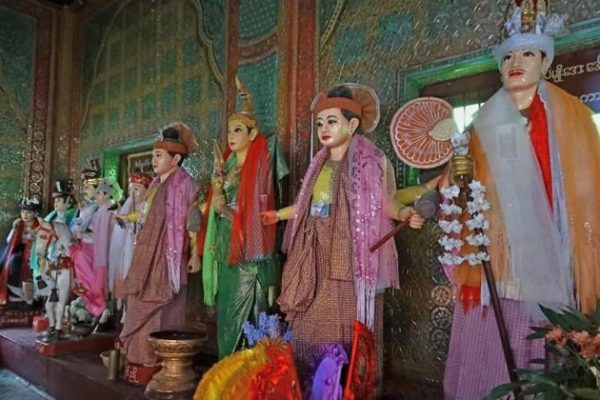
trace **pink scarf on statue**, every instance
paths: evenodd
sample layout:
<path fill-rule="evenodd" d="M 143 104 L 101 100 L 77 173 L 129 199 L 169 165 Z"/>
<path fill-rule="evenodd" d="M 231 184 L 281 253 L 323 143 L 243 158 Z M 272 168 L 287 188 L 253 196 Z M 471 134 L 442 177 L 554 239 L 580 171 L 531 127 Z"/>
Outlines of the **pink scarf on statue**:
<path fill-rule="evenodd" d="M 166 259 L 169 272 L 169 279 L 174 293 L 178 293 L 182 284 L 187 284 L 187 275 L 185 271 L 186 266 L 183 258 L 186 253 L 187 237 L 187 213 L 197 193 L 197 185 L 188 173 L 183 168 L 179 167 L 169 176 L 165 182 L 168 185 L 167 190 L 166 221 L 167 226 L 166 235 L 167 244 L 166 251 Z M 152 182 L 149 189 L 160 183 L 159 177 L 155 177 Z"/>
<path fill-rule="evenodd" d="M 356 135 L 352 140 L 348 153 L 350 192 L 347 197 L 350 202 L 350 209 L 352 248 L 352 267 L 357 297 L 357 319 L 372 328 L 374 323 L 374 301 L 376 291 L 391 287 L 399 287 L 397 251 L 393 239 L 387 242 L 373 254 L 368 248 L 393 228 L 388 213 L 387 196 L 396 188 L 392 173 L 386 169 L 385 154 L 362 135 Z M 297 210 L 306 210 L 311 198 L 314 184 L 323 164 L 329 155 L 328 148 L 322 148 L 314 157 L 308 169 L 296 201 Z M 284 250 L 293 243 L 303 219 L 297 215 L 286 233 L 284 244 Z"/>

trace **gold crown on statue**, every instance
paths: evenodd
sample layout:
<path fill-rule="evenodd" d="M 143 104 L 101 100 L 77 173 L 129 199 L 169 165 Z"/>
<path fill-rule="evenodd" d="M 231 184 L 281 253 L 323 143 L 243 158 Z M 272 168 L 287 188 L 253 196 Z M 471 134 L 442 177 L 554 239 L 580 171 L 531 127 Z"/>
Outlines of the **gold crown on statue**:
<path fill-rule="evenodd" d="M 511 51 L 520 50 L 541 50 L 551 64 L 554 57 L 554 36 L 563 30 L 567 16 L 554 14 L 549 15 L 549 7 L 548 0 L 510 0 L 507 9 L 500 39 L 501 43 L 493 48 L 494 54 L 500 66 L 505 55 Z"/>
<path fill-rule="evenodd" d="M 240 121 L 245 124 L 248 128 L 252 129 L 257 127 L 256 119 L 253 114 L 252 95 L 246 85 L 236 76 L 235 80 L 236 84 L 236 87 L 241 99 L 241 103 L 240 110 L 229 117 L 229 121 Z"/>
<path fill-rule="evenodd" d="M 509 5 L 507 15 L 511 17 L 515 15 L 515 11 L 520 7 L 520 33 L 543 33 L 536 31 L 536 22 L 539 14 L 540 15 L 546 16 L 548 12 L 548 3 L 544 0 L 512 0 Z M 507 24 L 505 24 L 503 31 L 503 37 L 505 38 L 509 37 Z"/>

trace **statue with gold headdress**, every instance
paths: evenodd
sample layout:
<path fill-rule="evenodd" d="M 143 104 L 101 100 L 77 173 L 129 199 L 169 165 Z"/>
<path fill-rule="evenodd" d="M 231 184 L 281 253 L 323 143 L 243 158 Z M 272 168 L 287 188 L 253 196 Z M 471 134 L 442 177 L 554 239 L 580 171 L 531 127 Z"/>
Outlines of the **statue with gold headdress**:
<path fill-rule="evenodd" d="M 242 324 L 246 321 L 256 322 L 259 313 L 269 308 L 269 291 L 272 295 L 279 283 L 279 267 L 274 256 L 276 232 L 274 226 L 262 226 L 260 212 L 274 207 L 275 201 L 272 160 L 266 137 L 261 133 L 252 111 L 251 94 L 240 80 L 235 79 L 242 102 L 240 111 L 229 116 L 228 123 L 226 150 L 221 154 L 219 146 L 215 144 L 215 168 L 212 180 L 212 187 L 204 215 L 207 221 L 205 234 L 201 235 L 198 248 L 203 252 L 203 272 L 204 300 L 207 305 L 217 307 L 217 333 L 219 358 L 225 357 L 238 349 L 242 341 Z"/>
<path fill-rule="evenodd" d="M 190 252 L 190 233 L 187 228 L 188 211 L 195 205 L 198 189 L 194 180 L 182 166 L 183 161 L 196 150 L 197 145 L 194 134 L 188 125 L 182 122 L 174 122 L 161 129 L 159 137 L 152 147 L 152 168 L 156 175 L 149 187 L 145 197 L 144 223 L 137 234 L 130 268 L 125 279 L 123 294 L 127 296 L 127 312 L 120 338 L 127 357 L 125 380 L 134 385 L 146 385 L 160 368 L 159 361 L 148 339 L 149 334 L 163 330 L 183 330 L 185 326 L 186 297 L 188 280 L 187 273 L 199 271 L 199 256 Z"/>
<path fill-rule="evenodd" d="M 503 87 L 490 98 L 479 111 L 469 131 L 452 140 L 457 144 L 452 164 L 454 177 L 462 192 L 475 198 L 485 191 L 487 205 L 481 209 L 487 223 L 482 225 L 474 219 L 467 221 L 469 227 L 479 225 L 480 234 L 464 237 L 465 246 L 459 246 L 450 257 L 440 258 L 459 294 L 454 313 L 449 353 L 444 378 L 445 397 L 449 399 L 480 399 L 500 383 L 517 379 L 514 368 L 528 368 L 529 360 L 544 357 L 543 340 L 526 340 L 530 327 L 544 323 L 539 304 L 556 309 L 575 306 L 587 314 L 595 311 L 596 301 L 600 296 L 600 190 L 598 185 L 600 166 L 600 138 L 591 118 L 591 112 L 576 98 L 542 79 L 554 58 L 554 36 L 562 26 L 563 18 L 549 13 L 547 2 L 542 0 L 510 0 L 500 43 L 493 49 L 502 77 Z M 487 247 L 487 252 L 464 254 L 465 249 Z M 484 312 L 491 303 L 501 313 Z M 470 186 L 462 185 L 472 179 L 479 181 Z"/>

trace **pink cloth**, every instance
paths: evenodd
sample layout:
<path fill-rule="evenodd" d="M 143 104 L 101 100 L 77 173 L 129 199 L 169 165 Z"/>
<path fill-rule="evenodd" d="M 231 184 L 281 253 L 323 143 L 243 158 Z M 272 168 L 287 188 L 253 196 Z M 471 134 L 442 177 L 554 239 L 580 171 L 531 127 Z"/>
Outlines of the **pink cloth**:
<path fill-rule="evenodd" d="M 375 311 L 375 293 L 389 287 L 398 287 L 399 281 L 397 253 L 394 240 L 390 240 L 372 254 L 368 248 L 393 228 L 388 213 L 387 197 L 395 188 L 394 176 L 388 168 L 384 153 L 362 135 L 355 135 L 348 150 L 349 176 L 349 194 L 352 248 L 352 269 L 357 297 L 357 319 L 373 328 Z M 324 162 L 329 157 L 329 151 L 325 146 L 314 157 L 308 169 L 296 202 L 297 210 L 304 210 L 310 201 L 314 183 Z M 296 216 L 291 226 L 287 229 L 284 241 L 284 252 L 294 241 L 295 236 L 303 233 L 299 231 L 304 219 Z"/>
<path fill-rule="evenodd" d="M 96 212 L 96 218 L 93 227 L 94 236 L 93 249 L 93 264 L 94 268 L 108 268 L 108 260 L 109 252 L 111 219 L 113 212 L 108 209 L 111 204 L 106 204 L 101 206 L 100 206 Z"/>
<path fill-rule="evenodd" d="M 479 304 L 465 315 L 461 303 L 457 302 L 455 306 L 449 351 L 444 376 L 444 395 L 446 400 L 479 400 L 485 397 L 495 387 L 501 384 L 510 382 L 508 372 L 503 353 L 494 313 L 492 307 L 488 308 L 486 318 L 482 318 L 482 308 Z M 522 302 L 504 299 L 500 299 L 502 309 L 509 335 L 510 342 L 517 368 L 539 368 L 539 365 L 530 365 L 529 360 L 544 358 L 544 341 L 540 339 L 532 340 L 524 339 L 532 332 L 530 327 L 540 324 L 529 319 Z"/>
<path fill-rule="evenodd" d="M 107 268 L 94 268 L 93 245 L 83 242 L 80 244 L 76 244 L 70 247 L 70 256 L 74 262 L 75 274 L 75 278 L 84 287 L 84 292 L 79 294 L 86 304 L 86 309 L 94 316 L 98 318 L 105 308 L 105 289 L 107 277 Z"/>
<path fill-rule="evenodd" d="M 167 195 L 166 210 L 167 237 L 166 258 L 171 286 L 175 293 L 179 292 L 181 285 L 187 285 L 186 265 L 182 265 L 182 257 L 185 251 L 186 238 L 188 234 L 186 222 L 188 208 L 193 202 L 196 196 L 198 189 L 197 185 L 188 173 L 182 168 L 178 168 L 168 177 L 171 181 Z M 159 177 L 155 177 L 149 189 L 160 183 Z"/>

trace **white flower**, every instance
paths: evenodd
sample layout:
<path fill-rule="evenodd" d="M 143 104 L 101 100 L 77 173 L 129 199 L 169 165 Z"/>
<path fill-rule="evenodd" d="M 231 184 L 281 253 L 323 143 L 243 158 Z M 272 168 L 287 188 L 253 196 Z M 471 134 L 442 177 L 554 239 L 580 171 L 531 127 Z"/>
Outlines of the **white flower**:
<path fill-rule="evenodd" d="M 480 181 L 474 180 L 468 185 L 471 190 L 472 194 L 473 195 L 478 194 L 482 194 L 486 192 L 486 187 L 483 185 L 482 185 Z"/>
<path fill-rule="evenodd" d="M 473 218 L 466 221 L 467 227 L 471 230 L 480 229 L 484 230 L 488 230 L 489 228 L 489 222 L 482 213 L 478 213 L 473 216 Z"/>
<path fill-rule="evenodd" d="M 442 203 L 441 202 L 440 207 L 444 215 L 451 215 L 455 214 L 459 215 L 462 214 L 462 208 L 454 204 L 446 204 Z"/>
<path fill-rule="evenodd" d="M 457 198 L 460 192 L 460 188 L 456 185 L 452 185 L 441 190 L 441 192 L 444 198 L 448 199 Z"/>
<path fill-rule="evenodd" d="M 474 235 L 470 235 L 466 237 L 467 243 L 468 243 L 473 246 L 479 246 L 484 245 L 482 246 L 487 246 L 491 243 L 490 242 L 489 238 L 484 234 L 478 234 Z"/>
<path fill-rule="evenodd" d="M 444 255 L 442 256 L 438 256 L 438 260 L 441 264 L 449 266 L 456 266 L 460 265 L 463 261 L 463 257 L 453 255 L 449 253 L 444 253 Z"/>
<path fill-rule="evenodd" d="M 472 215 L 478 212 L 483 211 L 487 211 L 490 209 L 490 205 L 488 201 L 483 198 L 478 196 L 472 199 L 474 200 L 467 202 L 467 208 L 468 212 Z"/>
<path fill-rule="evenodd" d="M 452 233 L 459 233 L 462 231 L 463 225 L 461 224 L 456 220 L 449 221 L 441 220 L 437 222 L 443 232 L 447 234 Z"/>
<path fill-rule="evenodd" d="M 477 252 L 477 257 L 482 261 L 490 261 L 490 258 L 488 253 L 484 252 L 479 252 L 478 254 Z"/>
<path fill-rule="evenodd" d="M 478 256 L 474 253 L 468 253 L 465 258 L 468 263 L 472 266 L 479 265 L 481 264 L 481 261 Z"/>
<path fill-rule="evenodd" d="M 463 247 L 464 242 L 461 240 L 452 238 L 446 235 L 445 235 L 440 239 L 439 238 L 438 243 L 443 246 L 446 251 L 450 251 L 454 249 L 459 250 Z"/>

